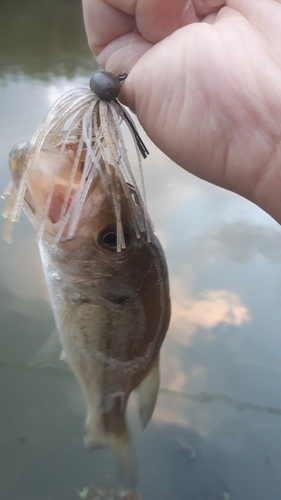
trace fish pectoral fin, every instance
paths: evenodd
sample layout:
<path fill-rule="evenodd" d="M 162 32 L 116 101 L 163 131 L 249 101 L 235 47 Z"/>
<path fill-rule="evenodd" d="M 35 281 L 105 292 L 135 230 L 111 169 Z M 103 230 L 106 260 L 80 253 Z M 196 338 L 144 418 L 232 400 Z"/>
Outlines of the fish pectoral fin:
<path fill-rule="evenodd" d="M 67 359 L 65 350 L 62 350 L 60 355 L 59 359 L 63 361 L 67 361 Z"/>
<path fill-rule="evenodd" d="M 139 415 L 141 423 L 142 430 L 144 430 L 148 424 L 152 416 L 155 406 L 157 399 L 159 388 L 160 381 L 159 360 L 158 356 L 155 362 L 150 370 L 144 379 L 141 383 L 136 389 L 137 399 L 138 399 Z"/>
<path fill-rule="evenodd" d="M 35 368 L 40 368 L 57 367 L 58 361 L 61 359 L 67 359 L 61 355 L 65 351 L 61 351 L 61 346 L 59 338 L 57 331 L 54 331 L 32 359 L 28 365 Z M 66 371 L 64 369 L 60 371 Z"/>
<path fill-rule="evenodd" d="M 47 340 L 42 346 L 32 359 L 28 366 L 45 368 L 52 365 L 52 361 L 56 356 L 56 360 L 59 359 L 59 354 L 61 346 L 60 345 L 58 334 L 55 330 Z"/>

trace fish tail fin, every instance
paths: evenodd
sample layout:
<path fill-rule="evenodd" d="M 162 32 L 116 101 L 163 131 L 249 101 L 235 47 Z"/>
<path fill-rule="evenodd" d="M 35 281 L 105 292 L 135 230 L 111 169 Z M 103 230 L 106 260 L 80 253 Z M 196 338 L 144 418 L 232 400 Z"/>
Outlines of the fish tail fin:
<path fill-rule="evenodd" d="M 92 451 L 104 448 L 109 448 L 113 453 L 115 458 L 118 474 L 122 487 L 131 488 L 136 488 L 137 484 L 137 469 L 135 457 L 132 446 L 128 429 L 125 420 L 122 432 L 105 431 L 98 423 L 95 415 L 90 415 L 87 416 L 86 425 L 87 432 L 84 440 L 84 444 L 87 451 Z"/>
<path fill-rule="evenodd" d="M 114 454 L 116 462 L 119 477 L 123 487 L 134 489 L 137 485 L 138 479 L 137 466 L 134 451 L 131 442 L 129 433 L 126 427 L 125 432 L 120 435 L 116 435 L 111 438 L 111 448 Z"/>
<path fill-rule="evenodd" d="M 84 444 L 86 451 L 93 451 L 104 448 L 109 446 L 108 440 L 108 436 L 104 433 L 98 424 L 97 416 L 95 414 L 89 413 L 86 420 L 86 434 L 84 438 Z"/>
<path fill-rule="evenodd" d="M 152 416 L 155 406 L 157 399 L 159 389 L 160 381 L 159 361 L 159 357 L 158 357 L 148 373 L 136 390 L 138 400 L 139 414 L 142 429 L 144 430 L 148 424 Z"/>

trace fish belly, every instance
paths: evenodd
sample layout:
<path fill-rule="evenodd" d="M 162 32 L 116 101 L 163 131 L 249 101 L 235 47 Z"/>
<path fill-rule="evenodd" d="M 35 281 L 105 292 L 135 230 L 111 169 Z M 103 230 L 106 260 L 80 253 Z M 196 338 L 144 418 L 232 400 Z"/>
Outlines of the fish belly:
<path fill-rule="evenodd" d="M 159 385 L 159 334 L 153 335 L 157 329 L 154 324 L 149 333 L 147 325 L 154 323 L 148 320 L 142 299 L 138 296 L 129 304 L 111 304 L 101 299 L 98 289 L 91 298 L 87 297 L 70 283 L 65 278 L 42 250 L 41 254 L 46 281 L 49 289 L 52 306 L 65 358 L 76 377 L 83 391 L 87 408 L 85 447 L 90 450 L 106 447 L 111 448 L 115 455 L 119 474 L 122 483 L 131 487 L 136 484 L 136 466 L 126 419 L 126 407 L 131 392 L 136 389 L 142 428 L 146 427 L 152 415 L 157 397 Z"/>

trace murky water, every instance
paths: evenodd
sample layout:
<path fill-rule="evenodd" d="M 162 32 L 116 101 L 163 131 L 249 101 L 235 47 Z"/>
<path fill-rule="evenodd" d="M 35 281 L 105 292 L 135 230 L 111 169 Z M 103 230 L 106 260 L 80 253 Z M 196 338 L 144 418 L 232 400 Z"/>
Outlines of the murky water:
<path fill-rule="evenodd" d="M 149 210 L 166 252 L 170 273 L 173 312 L 171 326 L 162 350 L 161 368 L 162 372 L 161 391 L 153 419 L 145 432 L 141 433 L 135 415 L 133 399 L 130 410 L 136 452 L 139 464 L 141 489 L 145 500 L 281 500 L 281 232 L 279 226 L 263 212 L 240 197 L 207 184 L 182 171 L 146 140 L 151 154 L 144 164 Z M 84 402 L 76 381 L 70 373 L 53 369 L 40 370 L 27 365 L 55 327 L 40 264 L 35 233 L 23 215 L 15 230 L 13 246 L 0 241 L 0 311 L 1 315 L 0 332 L 0 498 L 18 500 L 75 500 L 84 486 L 113 484 L 117 481 L 113 459 L 108 450 L 85 455 L 82 445 L 85 413 Z M 7 0 L 1 3 L 0 30 L 0 191 L 9 181 L 8 154 L 14 143 L 29 140 L 53 101 L 63 92 L 75 86 L 86 85 L 95 65 L 86 43 L 79 1 Z"/>

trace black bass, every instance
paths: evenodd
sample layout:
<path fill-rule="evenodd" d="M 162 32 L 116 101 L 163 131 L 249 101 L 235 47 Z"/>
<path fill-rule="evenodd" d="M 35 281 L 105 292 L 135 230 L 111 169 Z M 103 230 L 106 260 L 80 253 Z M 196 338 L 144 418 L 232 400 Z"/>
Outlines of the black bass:
<path fill-rule="evenodd" d="M 77 89 L 75 107 L 69 93 L 56 103 L 31 142 L 14 147 L 10 155 L 10 167 L 13 184 L 7 209 L 8 226 L 17 219 L 22 207 L 38 232 L 40 254 L 64 357 L 78 380 L 83 391 L 87 407 L 85 446 L 90 449 L 108 446 L 114 451 L 120 475 L 133 485 L 137 482 L 126 419 L 126 407 L 131 392 L 136 389 L 141 423 L 143 430 L 152 416 L 159 388 L 159 352 L 169 325 L 170 309 L 168 274 L 163 250 L 153 230 L 143 199 L 132 174 L 118 127 L 123 117 L 117 103 L 104 103 L 91 90 Z M 71 105 L 75 113 L 70 126 L 65 124 L 70 118 Z"/>

